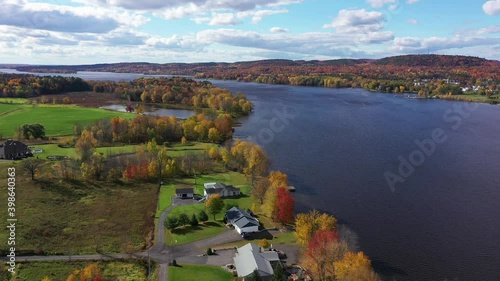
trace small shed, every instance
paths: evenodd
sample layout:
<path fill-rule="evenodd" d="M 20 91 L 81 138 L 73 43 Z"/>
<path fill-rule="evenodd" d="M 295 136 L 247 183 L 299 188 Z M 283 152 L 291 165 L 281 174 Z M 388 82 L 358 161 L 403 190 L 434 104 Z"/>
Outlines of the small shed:
<path fill-rule="evenodd" d="M 177 188 L 176 191 L 176 196 L 177 198 L 188 199 L 193 198 L 194 194 L 194 189 L 192 188 Z"/>

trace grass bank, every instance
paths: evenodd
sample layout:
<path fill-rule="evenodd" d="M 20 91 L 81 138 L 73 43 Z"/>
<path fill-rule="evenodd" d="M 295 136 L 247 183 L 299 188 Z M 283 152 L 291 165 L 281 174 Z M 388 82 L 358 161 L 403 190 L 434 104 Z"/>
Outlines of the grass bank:
<path fill-rule="evenodd" d="M 190 265 L 184 264 L 177 266 L 170 266 L 168 271 L 168 277 L 169 281 L 191 281 L 195 280 L 214 281 L 229 281 L 233 280 L 232 274 L 228 272 L 219 267 L 210 266 Z"/>

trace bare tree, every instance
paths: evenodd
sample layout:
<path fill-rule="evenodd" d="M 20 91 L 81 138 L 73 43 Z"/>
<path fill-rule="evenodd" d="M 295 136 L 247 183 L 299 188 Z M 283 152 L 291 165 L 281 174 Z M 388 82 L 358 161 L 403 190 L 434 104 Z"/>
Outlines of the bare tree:
<path fill-rule="evenodd" d="M 43 163 L 43 160 L 36 158 L 26 158 L 28 159 L 24 159 L 21 163 L 21 169 L 31 175 L 31 179 L 34 180 L 35 180 L 35 175 L 38 170 Z"/>

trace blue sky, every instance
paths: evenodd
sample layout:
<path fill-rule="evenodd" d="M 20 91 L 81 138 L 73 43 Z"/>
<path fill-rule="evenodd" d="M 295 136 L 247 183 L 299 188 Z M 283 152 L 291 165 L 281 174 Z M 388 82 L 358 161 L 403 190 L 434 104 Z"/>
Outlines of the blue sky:
<path fill-rule="evenodd" d="M 140 0 L 3 0 L 0 15 L 0 63 L 61 64 L 104 63 L 141 61 L 162 63 L 171 62 L 243 61 L 276 58 L 299 59 L 374 58 L 405 54 L 428 53 L 478 56 L 496 60 L 500 60 L 500 0 L 277 0 Z"/>

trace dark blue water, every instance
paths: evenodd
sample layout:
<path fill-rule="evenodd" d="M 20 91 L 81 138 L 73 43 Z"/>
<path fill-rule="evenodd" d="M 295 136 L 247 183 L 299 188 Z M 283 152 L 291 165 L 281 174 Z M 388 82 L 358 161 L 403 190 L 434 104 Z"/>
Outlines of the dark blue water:
<path fill-rule="evenodd" d="M 359 89 L 330 89 L 238 83 L 226 81 L 214 81 L 214 85 L 245 93 L 255 105 L 255 112 L 242 121 L 242 126 L 236 129 L 236 137 L 255 140 L 264 147 L 273 161 L 273 168 L 285 171 L 297 189 L 295 197 L 299 204 L 299 212 L 314 208 L 332 213 L 359 234 L 361 247 L 372 259 L 377 271 L 389 280 L 500 280 L 500 107 L 483 104 L 474 104 L 444 101 L 407 99 L 403 96 L 370 93 Z M 415 156 L 420 152 L 413 153 L 414 163 L 421 165 L 402 183 L 397 183 L 392 191 L 383 175 L 387 170 L 398 175 L 399 155 L 408 160 L 411 153 L 417 150 L 416 140 L 431 139 L 434 129 L 444 134 L 445 141 L 436 145 L 434 152 L 422 160 Z M 295 117 L 284 118 L 285 113 Z"/>
<path fill-rule="evenodd" d="M 500 281 L 500 106 L 433 100 L 410 99 L 403 95 L 377 94 L 358 89 L 330 89 L 242 83 L 227 81 L 212 81 L 214 85 L 245 93 L 255 105 L 255 110 L 249 117 L 242 119 L 242 126 L 236 128 L 235 137 L 256 141 L 264 147 L 272 160 L 272 167 L 288 173 L 290 181 L 298 189 L 295 195 L 299 212 L 314 208 L 331 213 L 359 234 L 361 249 L 371 258 L 376 269 L 387 280 L 435 280 Z M 129 80 L 137 77 L 133 74 L 120 74 L 84 73 L 81 78 L 98 77 L 103 80 Z M 415 142 L 433 139 L 433 131 L 440 133 L 434 148 L 419 149 Z M 389 172 L 405 181 L 398 182 L 391 188 L 384 175 Z M 401 162 L 398 156 L 415 169 L 410 174 L 405 167 L 400 175 L 398 168 Z"/>

